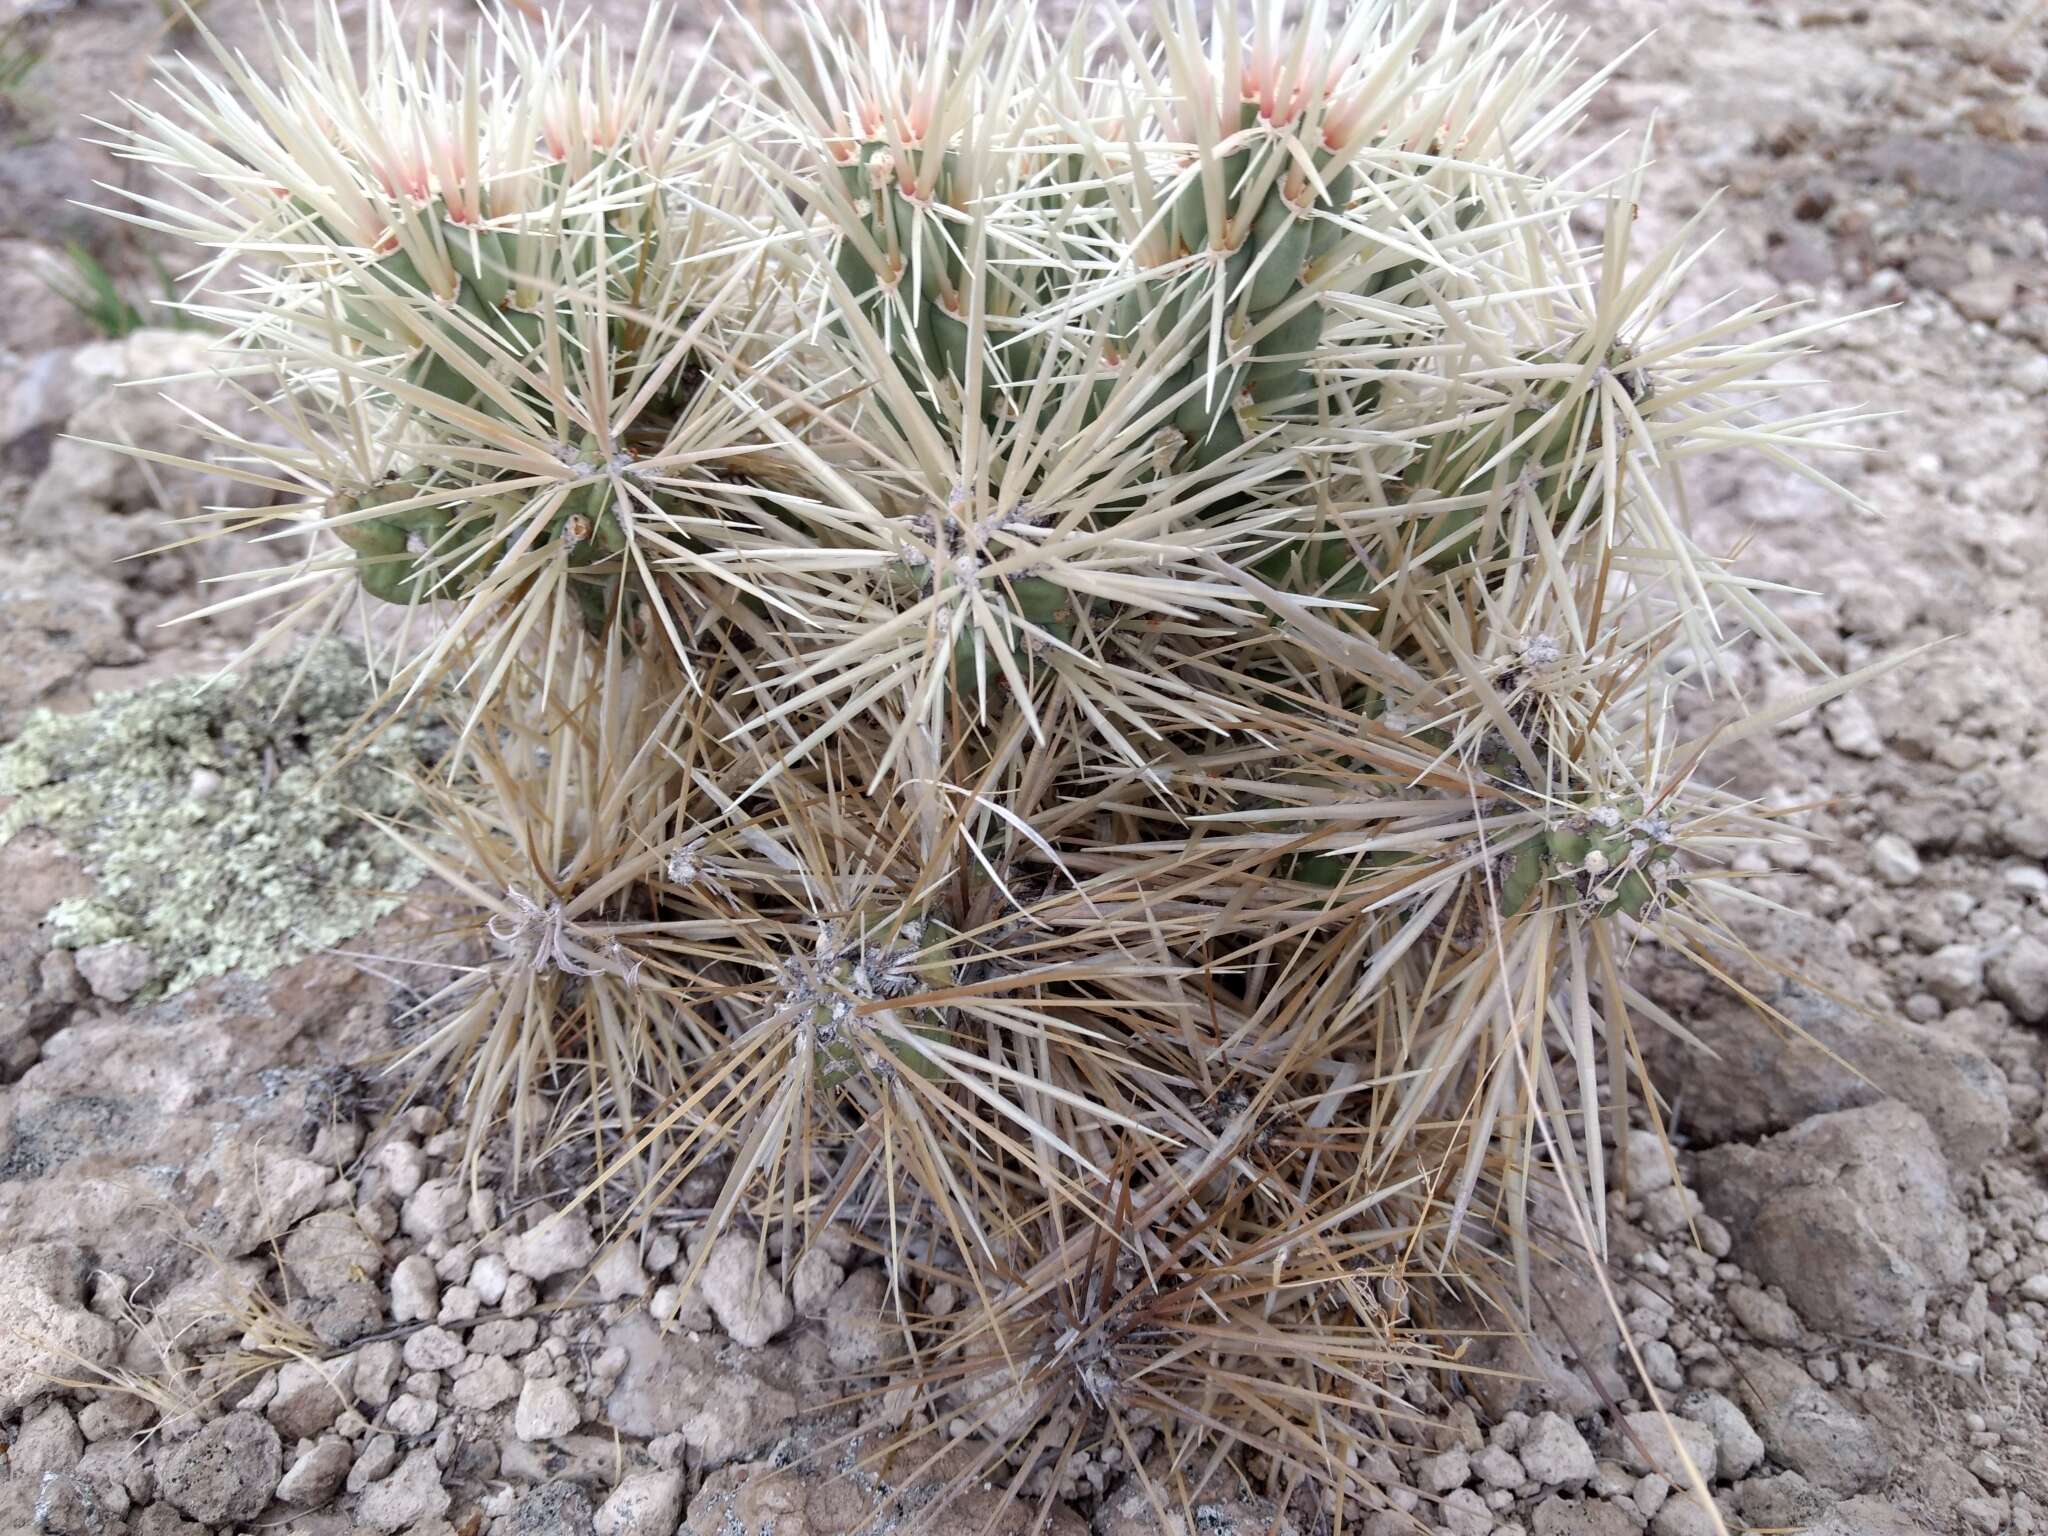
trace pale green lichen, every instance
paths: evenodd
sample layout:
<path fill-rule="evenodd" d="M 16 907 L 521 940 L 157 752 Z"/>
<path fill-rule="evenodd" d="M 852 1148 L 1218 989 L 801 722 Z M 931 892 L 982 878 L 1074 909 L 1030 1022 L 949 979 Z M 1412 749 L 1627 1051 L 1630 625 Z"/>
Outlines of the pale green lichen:
<path fill-rule="evenodd" d="M 393 722 L 358 756 L 337 768 L 335 748 L 374 700 L 359 653 L 330 640 L 305 657 L 267 664 L 207 686 L 183 679 L 104 699 L 84 715 L 33 715 L 18 740 L 0 751 L 0 792 L 20 795 L 0 816 L 0 843 L 32 823 L 62 838 L 95 878 L 95 895 L 52 908 L 49 918 L 58 944 L 78 948 L 123 938 L 143 945 L 156 961 L 157 991 L 172 992 L 231 969 L 257 975 L 353 937 L 394 907 L 424 871 L 359 812 L 404 821 L 415 807 L 410 774 L 437 756 L 445 738 L 438 728 Z"/>

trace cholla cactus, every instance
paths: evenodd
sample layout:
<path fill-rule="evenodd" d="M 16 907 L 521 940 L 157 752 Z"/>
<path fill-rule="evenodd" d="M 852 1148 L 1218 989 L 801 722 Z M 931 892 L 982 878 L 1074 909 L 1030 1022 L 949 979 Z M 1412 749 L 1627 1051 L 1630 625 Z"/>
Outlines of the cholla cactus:
<path fill-rule="evenodd" d="M 779 1231 L 790 1254 L 839 1221 L 888 1256 L 914 1390 L 905 1439 L 961 1419 L 990 1438 L 964 1474 L 1048 1498 L 1112 1445 L 1135 1467 L 1162 1427 L 1288 1489 L 1353 1497 L 1379 1391 L 1428 1366 L 1411 1290 L 1527 1256 L 1530 1183 L 1557 1183 L 1598 1248 L 1613 1138 L 1641 1084 L 1628 951 L 1647 937 L 1713 964 L 1715 881 L 1763 818 L 1696 781 L 1704 743 L 1676 740 L 1674 702 L 1737 631 L 1800 652 L 1753 587 L 1687 532 L 1681 472 L 1700 453 L 1818 447 L 1843 414 L 1777 415 L 1759 380 L 1803 338 L 1771 309 L 1670 317 L 1693 246 L 1632 250 L 1633 181 L 1583 192 L 1544 173 L 1580 110 L 1555 25 L 1396 0 L 1286 19 L 1277 0 L 1159 11 L 1151 39 L 1115 13 L 1101 48 L 993 6 L 914 45 L 879 10 L 748 39 L 754 73 L 671 82 L 653 20 L 626 66 L 599 35 L 499 17 L 485 47 L 405 31 L 374 5 L 364 68 L 329 11 L 310 47 L 282 40 L 276 86 L 229 58 L 226 81 L 183 70 L 124 150 L 187 177 L 187 195 L 131 215 L 212 247 L 199 308 L 228 325 L 237 368 L 272 374 L 283 442 L 240 445 L 302 555 L 274 583 L 312 625 L 352 600 L 401 613 L 374 665 L 392 686 L 455 696 L 468 729 L 436 798 L 445 846 L 419 850 L 474 907 L 486 958 L 431 1003 L 415 1063 L 461 1093 L 475 1139 L 593 1140 L 593 1195 L 630 1171 L 635 1214 L 711 1178 L 713 1226 Z M 920 1312 L 942 1286 L 977 1304 Z"/>

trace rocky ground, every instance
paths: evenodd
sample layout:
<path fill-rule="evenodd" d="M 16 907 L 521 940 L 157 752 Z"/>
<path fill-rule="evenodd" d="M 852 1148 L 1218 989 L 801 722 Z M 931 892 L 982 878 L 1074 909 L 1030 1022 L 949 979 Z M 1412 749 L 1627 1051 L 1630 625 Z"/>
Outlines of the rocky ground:
<path fill-rule="evenodd" d="M 1708 220 L 1726 232 L 1689 284 L 1696 298 L 1788 292 L 1833 315 L 1888 305 L 1816 345 L 1818 397 L 1893 413 L 1844 434 L 1872 453 L 1834 466 L 1865 505 L 1847 505 L 1768 465 L 1698 467 L 1692 514 L 1774 581 L 1800 636 L 1844 670 L 1940 644 L 1851 698 L 1725 752 L 1730 784 L 1798 811 L 1794 837 L 1752 860 L 1756 959 L 1736 979 L 1797 1022 L 1805 1040 L 1777 1040 L 1737 998 L 1648 953 L 1636 981 L 1720 1056 L 1660 1044 L 1650 1062 L 1674 1105 L 1675 1171 L 1641 1149 L 1637 1186 L 1615 1212 L 1612 1275 L 1639 1358 L 1730 1529 L 1879 1536 L 2048 1530 L 2048 1115 L 2048 491 L 2048 24 L 2029 0 L 1701 0 L 1649 10 L 1618 0 L 1569 0 L 1595 60 L 1657 23 L 1600 104 L 1586 143 L 1658 126 L 1640 233 L 1668 233 L 1725 187 Z M 881 1272 L 855 1247 L 763 1278 L 742 1250 L 714 1254 L 688 1294 L 676 1284 L 692 1234 L 683 1218 L 608 1256 L 545 1179 L 518 1190 L 460 1183 L 458 1141 L 434 1108 L 399 1106 L 382 1074 L 421 978 L 390 957 L 431 919 L 431 893 L 327 832 L 295 867 L 296 890 L 348 893 L 269 932 L 154 913 L 86 865 L 104 808 L 26 781 L 0 832 L 0 1530 L 186 1536 L 205 1530 L 487 1536 L 861 1532 L 888 1489 L 806 1449 L 860 1429 L 855 1410 L 826 1407 L 877 1363 Z M 219 498 L 63 440 L 64 432 L 203 451 L 192 417 L 123 382 L 188 368 L 192 336 L 97 339 L 35 276 L 65 238 L 87 238 L 125 275 L 148 267 L 65 202 L 111 171 L 72 118 L 174 38 L 154 3 L 19 4 L 9 43 L 44 51 L 0 117 L 0 740 L 41 707 L 76 715 L 101 694 L 204 676 L 252 633 L 247 612 L 159 627 L 261 554 L 233 541 L 151 555 L 166 521 Z M 1542 1275 L 1536 1337 L 1474 1358 L 1518 1370 L 1418 1393 L 1431 1421 L 1371 1468 L 1385 1495 L 1364 1530 L 1489 1536 L 1711 1532 L 1596 1286 L 1564 1263 Z M 319 720 L 268 722 L 183 687 L 145 696 L 155 756 L 85 752 L 199 871 L 221 856 L 202 834 L 318 751 Z M 1142 1536 L 1160 1527 L 1110 1470 L 1059 1528 Z M 1294 1528 L 1247 1501 L 1204 1511 L 1213 1531 Z M 1766 699 L 1796 686 L 1765 659 L 1736 656 L 1733 681 Z M 214 0 L 217 21 L 247 27 L 241 0 Z"/>

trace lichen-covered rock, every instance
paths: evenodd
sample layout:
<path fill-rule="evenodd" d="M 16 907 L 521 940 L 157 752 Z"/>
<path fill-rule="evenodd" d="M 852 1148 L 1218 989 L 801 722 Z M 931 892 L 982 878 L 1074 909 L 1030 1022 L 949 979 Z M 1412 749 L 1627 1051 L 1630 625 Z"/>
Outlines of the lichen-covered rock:
<path fill-rule="evenodd" d="M 1923 1329 L 1930 1297 L 1964 1280 L 1968 1263 L 1965 1225 L 1939 1144 L 1925 1118 L 1902 1103 L 1888 1102 L 1817 1117 L 1757 1145 L 1713 1147 L 1698 1159 L 1698 1182 L 1709 1209 L 1730 1227 L 1745 1261 L 1760 1277 L 1783 1288 L 1788 1300 L 1810 1327 L 1838 1335 L 1912 1337 Z"/>
<path fill-rule="evenodd" d="M 498 1529 L 506 1536 L 593 1536 L 594 1513 L 589 1494 L 577 1482 L 560 1479 L 544 1483 L 522 1494 L 510 1514 L 501 1521 Z"/>
<path fill-rule="evenodd" d="M 230 969 L 259 974 L 356 935 L 394 906 L 423 869 L 359 813 L 405 818 L 414 802 L 405 774 L 437 755 L 434 730 L 405 722 L 388 728 L 346 765 L 336 766 L 333 749 L 376 699 L 360 656 L 338 641 L 315 649 L 301 675 L 292 660 L 256 666 L 229 687 L 178 679 L 110 698 L 81 716 L 38 714 L 0 755 L 0 792 L 20 795 L 0 816 L 0 842 L 27 825 L 44 826 L 71 846 L 97 882 L 92 897 L 60 903 L 49 916 L 59 943 L 105 955 L 109 944 L 128 944 L 151 961 L 149 987 L 175 992 Z M 131 963 L 102 983 L 118 989 L 138 974 Z"/>
<path fill-rule="evenodd" d="M 280 1478 L 282 1450 L 276 1429 L 255 1414 L 237 1411 L 215 1421 L 169 1450 L 158 1473 L 164 1498 L 184 1514 L 206 1525 L 221 1525 L 251 1521 L 269 1505 Z"/>

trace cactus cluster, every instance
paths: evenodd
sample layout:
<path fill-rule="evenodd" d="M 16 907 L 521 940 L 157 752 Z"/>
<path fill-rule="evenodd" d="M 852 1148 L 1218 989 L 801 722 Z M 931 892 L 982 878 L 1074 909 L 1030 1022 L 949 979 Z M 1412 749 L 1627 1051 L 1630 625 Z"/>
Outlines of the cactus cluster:
<path fill-rule="evenodd" d="M 1694 233 L 1645 252 L 1632 239 L 1637 173 L 1586 188 L 1549 169 L 1588 99 L 1554 21 L 1419 1 L 1157 3 L 1149 33 L 1118 9 L 1049 32 L 1024 6 L 992 5 L 928 33 L 880 10 L 803 14 L 771 37 L 740 21 L 715 57 L 670 58 L 660 17 L 623 52 L 595 30 L 502 16 L 469 41 L 401 26 L 376 3 L 361 56 L 332 11 L 264 77 L 233 56 L 173 72 L 124 145 L 185 184 L 128 216 L 208 247 L 192 307 L 228 328 L 232 372 L 268 374 L 273 435 L 237 447 L 291 555 L 261 592 L 283 608 L 265 644 L 363 609 L 376 678 L 398 702 L 454 699 L 457 747 L 429 791 L 438 833 L 414 849 L 472 911 L 465 959 L 417 1020 L 416 1091 L 450 1094 L 482 1159 L 567 1158 L 622 1233 L 684 1196 L 793 1263 L 832 1226 L 882 1255 L 901 1358 L 887 1453 L 965 1433 L 968 1473 L 1031 1501 L 1085 1491 L 1112 1450 L 1169 1507 L 1231 1467 L 1278 1498 L 1345 1515 L 1375 1494 L 1359 1467 L 1421 1377 L 1457 1369 L 1443 1300 L 1513 1307 L 1531 1252 L 1530 1191 L 1549 1184 L 1596 1250 L 1631 1101 L 1663 1109 L 1640 1071 L 1628 952 L 1648 941 L 1706 961 L 1734 941 L 1712 904 L 1730 858 L 1768 819 L 1701 780 L 1675 701 L 1713 683 L 1732 636 L 1804 653 L 1749 581 L 1689 533 L 1682 472 L 1700 454 L 1821 448 L 1844 413 L 1790 414 L 1761 382 L 1808 334 L 1777 311 L 1680 304 Z"/>

